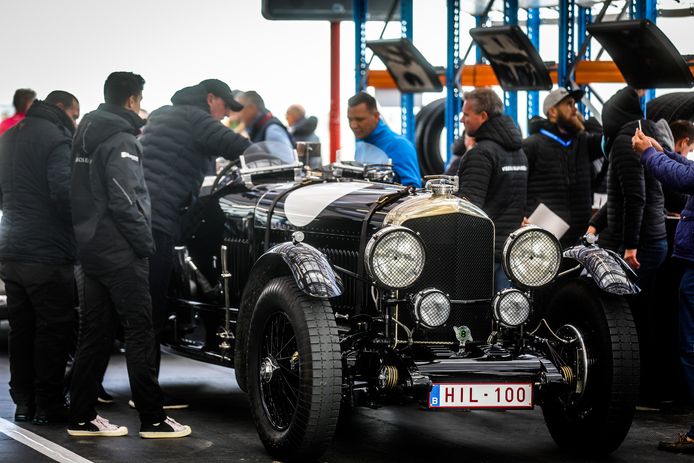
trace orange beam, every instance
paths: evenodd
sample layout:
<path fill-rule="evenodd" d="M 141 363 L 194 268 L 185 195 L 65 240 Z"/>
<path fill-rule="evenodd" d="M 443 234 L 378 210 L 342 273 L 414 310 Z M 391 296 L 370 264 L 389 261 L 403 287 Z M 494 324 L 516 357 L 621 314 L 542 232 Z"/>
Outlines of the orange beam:
<path fill-rule="evenodd" d="M 575 74 L 577 84 L 602 83 L 624 83 L 623 77 L 613 61 L 580 61 L 577 66 Z M 498 81 L 490 65 L 486 64 L 465 65 L 461 78 L 461 85 L 477 87 L 498 85 Z M 393 89 L 397 88 L 388 71 L 384 70 L 370 70 L 368 74 L 368 85 L 376 88 L 387 89 Z M 557 84 L 557 77 L 556 64 L 550 67 L 550 76 L 553 83 Z M 439 74 L 439 80 L 445 86 L 445 74 Z M 694 63 L 689 63 L 690 70 L 694 75 Z"/>

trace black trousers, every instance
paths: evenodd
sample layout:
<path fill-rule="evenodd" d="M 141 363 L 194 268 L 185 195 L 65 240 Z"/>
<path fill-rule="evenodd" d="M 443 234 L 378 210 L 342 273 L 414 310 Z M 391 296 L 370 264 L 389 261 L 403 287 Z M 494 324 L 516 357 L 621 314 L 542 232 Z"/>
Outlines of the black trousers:
<path fill-rule="evenodd" d="M 5 261 L 2 265 L 1 277 L 5 281 L 10 328 L 9 339 L 10 392 L 15 404 L 34 405 L 43 411 L 63 404 L 63 379 L 70 348 L 73 342 L 76 319 L 73 264 L 62 265 Z"/>
<path fill-rule="evenodd" d="M 84 279 L 84 303 L 80 315 L 80 338 L 75 360 L 71 388 L 71 400 L 70 419 L 72 424 L 93 420 L 96 415 L 97 389 L 108 358 L 119 320 L 123 329 L 126 348 L 126 361 L 132 397 L 137 406 L 141 423 L 156 423 L 164 420 L 166 416 L 162 408 L 162 395 L 155 368 L 155 345 L 152 324 L 152 315 L 148 281 L 149 265 L 146 259 L 140 259 L 121 269 L 102 275 L 95 275 L 85 272 Z"/>
<path fill-rule="evenodd" d="M 150 292 L 152 300 L 153 321 L 157 348 L 156 351 L 156 368 L 158 376 L 160 366 L 161 358 L 159 347 L 163 337 L 163 333 L 169 313 L 168 298 L 170 281 L 173 268 L 174 256 L 174 238 L 171 236 L 158 230 L 153 230 L 153 236 L 156 247 L 155 255 L 150 260 L 150 270 L 149 274 Z"/>

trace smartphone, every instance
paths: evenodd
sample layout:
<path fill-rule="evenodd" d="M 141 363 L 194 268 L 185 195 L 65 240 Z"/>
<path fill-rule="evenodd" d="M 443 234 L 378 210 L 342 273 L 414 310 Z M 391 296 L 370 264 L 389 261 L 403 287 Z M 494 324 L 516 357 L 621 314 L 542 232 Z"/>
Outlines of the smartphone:
<path fill-rule="evenodd" d="M 638 127 L 639 131 L 642 131 L 641 120 L 638 120 Z"/>

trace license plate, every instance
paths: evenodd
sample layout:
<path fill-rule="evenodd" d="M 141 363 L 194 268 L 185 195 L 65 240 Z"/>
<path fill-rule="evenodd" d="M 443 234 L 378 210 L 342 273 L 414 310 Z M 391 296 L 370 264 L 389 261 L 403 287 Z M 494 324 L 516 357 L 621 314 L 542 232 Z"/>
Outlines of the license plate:
<path fill-rule="evenodd" d="M 467 408 L 472 409 L 476 408 L 489 409 L 533 409 L 532 383 L 443 383 L 433 385 L 429 397 L 429 408 Z"/>

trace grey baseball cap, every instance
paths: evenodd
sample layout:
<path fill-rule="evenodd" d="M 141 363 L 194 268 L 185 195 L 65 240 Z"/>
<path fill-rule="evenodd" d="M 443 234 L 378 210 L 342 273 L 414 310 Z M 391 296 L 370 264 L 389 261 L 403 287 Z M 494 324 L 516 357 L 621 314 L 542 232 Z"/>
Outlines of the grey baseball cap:
<path fill-rule="evenodd" d="M 558 89 L 551 91 L 544 100 L 542 109 L 545 116 L 547 116 L 550 108 L 558 104 L 567 97 L 572 97 L 577 103 L 584 96 L 585 92 L 581 89 L 571 90 L 571 91 L 564 88 L 558 88 Z"/>

